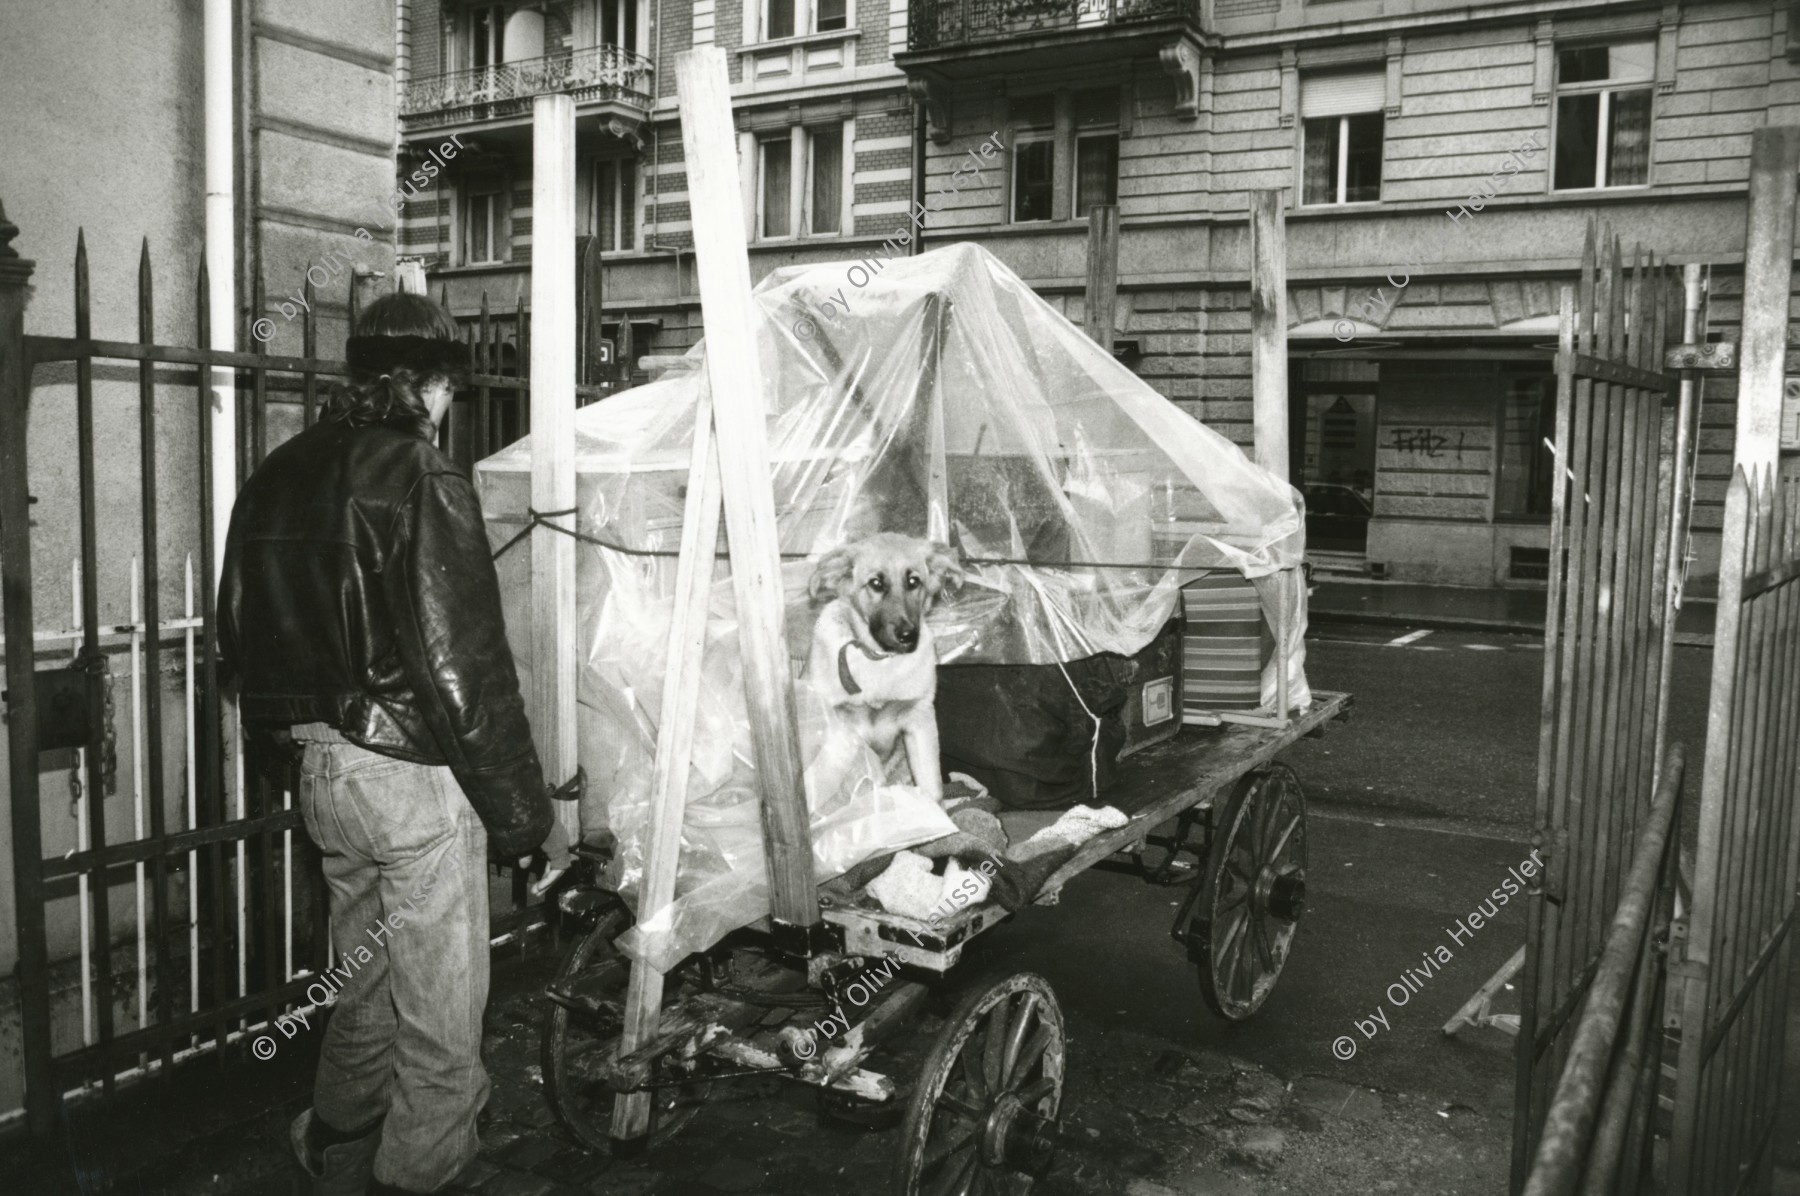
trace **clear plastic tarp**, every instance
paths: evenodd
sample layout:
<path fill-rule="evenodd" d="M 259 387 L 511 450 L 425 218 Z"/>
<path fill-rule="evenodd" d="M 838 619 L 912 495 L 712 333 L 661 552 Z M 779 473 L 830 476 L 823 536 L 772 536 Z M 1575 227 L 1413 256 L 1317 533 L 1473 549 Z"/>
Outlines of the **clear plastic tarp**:
<path fill-rule="evenodd" d="M 952 543 L 969 563 L 964 589 L 929 616 L 941 663 L 1049 663 L 1143 648 L 1175 612 L 1179 584 L 1203 570 L 1229 569 L 1254 580 L 1300 564 L 1304 517 L 1294 489 L 1153 390 L 982 248 L 962 243 L 913 257 L 783 268 L 756 287 L 759 351 L 786 593 L 788 646 L 798 673 L 818 609 L 807 597 L 812 558 L 875 531 L 903 532 Z M 579 755 L 590 779 L 583 829 L 609 825 L 619 840 L 624 885 L 632 892 L 640 875 L 694 417 L 706 380 L 703 343 L 662 379 L 577 411 L 579 687 Z M 759 807 L 735 637 L 734 607 L 721 531 L 675 907 L 627 936 L 626 949 L 663 969 L 769 911 Z M 867 857 L 951 833 L 949 820 L 908 786 L 887 785 L 872 757 L 850 786 L 811 810 L 818 879 L 834 877 Z M 530 445 L 525 439 L 478 464 L 478 483 L 495 548 L 513 539 L 529 519 Z M 529 669 L 530 551 L 520 542 L 497 560 L 516 658 Z M 1267 604 L 1288 595 L 1290 701 L 1308 704 L 1300 656 L 1304 588 L 1261 586 Z M 827 714 L 798 685 L 803 756 L 815 749 Z M 1277 662 L 1271 661 L 1262 689 L 1272 703 Z"/>

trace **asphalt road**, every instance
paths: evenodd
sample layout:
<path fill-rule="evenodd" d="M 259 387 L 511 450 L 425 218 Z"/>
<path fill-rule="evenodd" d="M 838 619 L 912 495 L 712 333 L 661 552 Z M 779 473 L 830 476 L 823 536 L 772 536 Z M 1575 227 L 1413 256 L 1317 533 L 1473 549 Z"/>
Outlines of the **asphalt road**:
<path fill-rule="evenodd" d="M 1167 935 L 1173 894 L 1119 874 L 1088 873 L 1066 888 L 1060 907 L 1030 911 L 987 940 L 992 965 L 1041 971 L 1074 1017 L 1244 1059 L 1294 1083 L 1320 1078 L 1373 1091 L 1386 1102 L 1417 1101 L 1441 1117 L 1469 1117 L 1487 1150 L 1484 1172 L 1500 1192 L 1512 1107 L 1513 1039 L 1494 1029 L 1466 1030 L 1452 1040 L 1440 1031 L 1453 1012 L 1524 943 L 1525 903 L 1515 899 L 1473 934 L 1454 933 L 1456 918 L 1477 907 L 1530 852 L 1544 649 L 1536 637 L 1369 626 L 1332 626 L 1308 639 L 1308 679 L 1315 688 L 1353 693 L 1353 717 L 1283 754 L 1306 788 L 1310 826 L 1308 904 L 1280 982 L 1265 1008 L 1242 1025 L 1219 1022 L 1202 1003 L 1194 970 Z M 1672 734 L 1700 751 L 1710 652 L 1681 647 L 1674 664 Z M 1501 991 L 1495 1010 L 1517 1011 L 1516 993 Z M 1356 1047 L 1347 1061 L 1333 1054 L 1341 1040 Z"/>

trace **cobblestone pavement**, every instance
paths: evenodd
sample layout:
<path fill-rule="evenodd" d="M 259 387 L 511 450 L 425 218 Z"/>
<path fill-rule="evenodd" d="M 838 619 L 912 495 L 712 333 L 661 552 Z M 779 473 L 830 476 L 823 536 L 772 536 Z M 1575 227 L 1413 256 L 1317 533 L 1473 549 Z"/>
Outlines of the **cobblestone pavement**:
<path fill-rule="evenodd" d="M 1216 1049 L 1193 1049 L 1127 1029 L 1096 1026 L 1071 1013 L 1068 1074 L 1060 1144 L 1052 1170 L 1033 1190 L 1042 1196 L 1100 1193 L 1151 1196 L 1274 1193 L 1498 1193 L 1504 1190 L 1508 1130 L 1505 1120 L 1415 1094 L 1373 1091 L 1318 1076 L 1281 1076 Z M 481 1155 L 450 1190 L 460 1196 L 715 1196 L 862 1196 L 890 1191 L 897 1133 L 849 1126 L 823 1116 L 812 1092 L 771 1079 L 721 1083 L 693 1125 L 640 1165 L 588 1154 L 571 1143 L 544 1100 L 538 1052 L 541 985 L 555 959 L 549 951 L 496 967 L 496 992 L 488 1017 L 488 1063 L 495 1082 Z M 199 1069 L 176 1081 L 174 1090 L 148 1102 L 129 1094 L 70 1141 L 84 1157 L 85 1185 L 42 1171 L 20 1190 L 143 1193 L 158 1196 L 272 1196 L 298 1192 L 286 1152 L 286 1121 L 304 1105 L 309 1062 L 299 1042 L 279 1074 L 241 1053 L 210 1078 Z M 185 1091 L 199 1084 L 225 1108 L 204 1115 L 219 1123 L 185 1145 L 173 1146 L 194 1129 L 176 1116 L 187 1101 L 198 1111 L 209 1094 Z M 943 1020 L 929 1011 L 906 1033 L 921 1050 Z M 0 1167 L 20 1176 L 0 1151 Z M 259 1096 L 262 1110 L 243 1118 Z"/>

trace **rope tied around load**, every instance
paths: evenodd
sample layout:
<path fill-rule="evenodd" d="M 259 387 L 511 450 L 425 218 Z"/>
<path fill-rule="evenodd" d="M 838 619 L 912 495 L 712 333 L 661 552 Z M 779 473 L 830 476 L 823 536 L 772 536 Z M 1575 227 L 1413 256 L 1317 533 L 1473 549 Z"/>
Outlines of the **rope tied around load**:
<path fill-rule="evenodd" d="M 632 547 L 592 533 L 550 522 L 554 519 L 578 515 L 578 508 L 541 512 L 528 506 L 525 526 L 492 553 L 492 559 L 497 560 L 531 533 L 534 528 L 541 526 L 593 546 L 631 556 L 654 558 L 679 558 L 678 549 L 649 549 Z M 1013 565 L 1043 568 L 1145 570 L 1163 571 L 1173 569 L 1196 572 L 1205 571 L 1199 566 L 1181 566 L 1172 562 L 1148 562 L 1036 561 L 1026 558 L 992 557 L 964 557 L 966 565 Z M 805 560 L 812 559 L 813 553 L 781 552 L 780 557 L 785 560 Z M 721 559 L 727 554 L 714 550 L 714 559 Z"/>

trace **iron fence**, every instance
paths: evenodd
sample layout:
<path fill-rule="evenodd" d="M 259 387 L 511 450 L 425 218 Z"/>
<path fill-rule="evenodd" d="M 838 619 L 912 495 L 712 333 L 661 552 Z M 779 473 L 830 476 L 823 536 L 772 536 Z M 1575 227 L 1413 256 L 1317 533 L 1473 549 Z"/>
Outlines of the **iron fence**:
<path fill-rule="evenodd" d="M 908 47 L 914 51 L 940 49 L 960 45 L 997 41 L 1044 32 L 1071 30 L 1091 31 L 1143 23 L 1185 20 L 1198 27 L 1203 20 L 1203 0 L 917 0 L 909 13 Z"/>
<path fill-rule="evenodd" d="M 598 45 L 539 57 L 445 73 L 409 81 L 401 91 L 399 113 L 412 124 L 446 123 L 479 108 L 488 117 L 528 111 L 531 100 L 538 95 L 567 92 L 579 101 L 618 100 L 647 114 L 653 103 L 651 79 L 655 68 L 649 58 L 621 46 Z"/>

